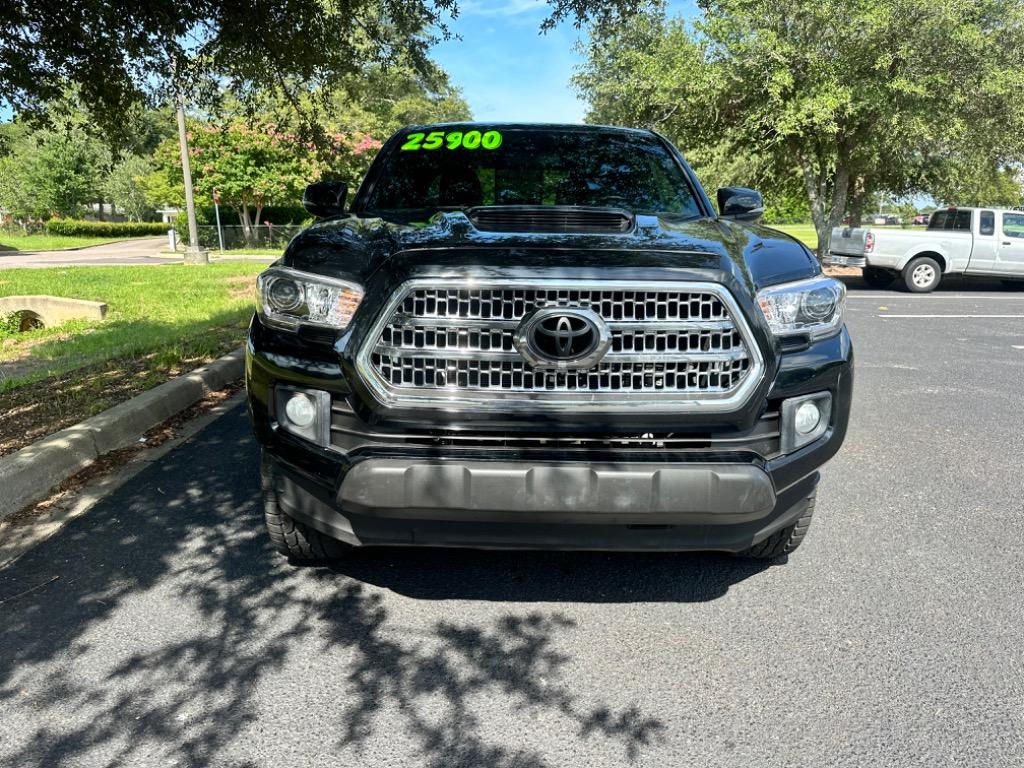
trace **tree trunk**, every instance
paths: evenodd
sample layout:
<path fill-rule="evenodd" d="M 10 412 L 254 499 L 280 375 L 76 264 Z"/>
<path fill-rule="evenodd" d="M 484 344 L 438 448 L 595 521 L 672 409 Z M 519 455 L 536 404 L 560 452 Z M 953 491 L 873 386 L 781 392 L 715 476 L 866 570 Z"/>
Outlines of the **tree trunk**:
<path fill-rule="evenodd" d="M 864 205 L 867 198 L 867 191 L 864 185 L 863 177 L 858 177 L 854 185 L 850 200 L 850 227 L 860 227 L 863 221 Z"/>
<path fill-rule="evenodd" d="M 825 233 L 825 194 L 824 181 L 814 167 L 806 159 L 800 158 L 800 164 L 813 224 L 817 234 L 818 242 L 817 254 L 819 261 L 823 258 L 822 244 L 827 242 L 828 237 Z"/>
<path fill-rule="evenodd" d="M 257 236 L 257 240 L 258 242 L 260 232 L 261 220 L 261 215 L 263 208 L 262 202 L 258 202 L 254 204 L 255 206 L 255 216 L 254 218 L 255 232 Z"/>
<path fill-rule="evenodd" d="M 799 158 L 810 209 L 818 241 L 816 252 L 818 258 L 821 262 L 829 251 L 832 229 L 839 226 L 843 218 L 848 200 L 849 184 L 849 169 L 840 152 L 840 157 L 834 162 L 820 162 L 815 163 L 804 157 Z"/>
<path fill-rule="evenodd" d="M 248 203 L 246 200 L 242 200 L 241 207 L 240 219 L 243 232 L 243 237 L 246 243 L 252 242 L 252 229 Z"/>

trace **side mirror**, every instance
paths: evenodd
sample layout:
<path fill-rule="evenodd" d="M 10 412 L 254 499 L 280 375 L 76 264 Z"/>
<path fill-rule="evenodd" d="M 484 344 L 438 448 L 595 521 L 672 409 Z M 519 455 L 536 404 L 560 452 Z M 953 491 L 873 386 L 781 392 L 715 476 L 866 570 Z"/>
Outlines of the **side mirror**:
<path fill-rule="evenodd" d="M 755 190 L 739 187 L 725 187 L 717 190 L 717 198 L 720 214 L 724 218 L 753 222 L 759 220 L 764 212 L 764 203 L 762 195 Z"/>
<path fill-rule="evenodd" d="M 309 213 L 318 218 L 328 218 L 342 215 L 344 211 L 344 205 L 347 195 L 347 184 L 339 181 L 326 181 L 309 184 L 305 189 L 302 202 L 303 206 Z"/>

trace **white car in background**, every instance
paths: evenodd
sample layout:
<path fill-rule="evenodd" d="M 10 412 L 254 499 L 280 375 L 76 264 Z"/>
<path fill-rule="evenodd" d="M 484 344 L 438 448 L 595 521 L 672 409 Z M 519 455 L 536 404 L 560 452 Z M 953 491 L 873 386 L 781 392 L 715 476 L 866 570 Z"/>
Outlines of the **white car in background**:
<path fill-rule="evenodd" d="M 1011 284 L 1024 286 L 1024 212 L 1018 210 L 977 208 L 946 208 L 933 213 L 926 230 L 910 230 L 859 228 L 837 228 L 833 230 L 830 251 L 825 263 L 838 266 L 862 267 L 865 281 L 874 288 L 887 287 L 899 278 L 910 292 L 929 292 L 938 287 L 944 275 L 956 274 L 998 277 Z"/>

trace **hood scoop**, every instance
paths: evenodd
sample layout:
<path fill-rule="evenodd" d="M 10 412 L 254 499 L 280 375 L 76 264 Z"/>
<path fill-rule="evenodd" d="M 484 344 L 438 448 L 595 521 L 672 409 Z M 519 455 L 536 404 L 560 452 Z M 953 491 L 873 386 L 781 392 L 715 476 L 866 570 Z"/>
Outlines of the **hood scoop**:
<path fill-rule="evenodd" d="M 633 215 L 621 209 L 613 208 L 566 206 L 477 206 L 469 209 L 466 214 L 477 230 L 488 232 L 521 233 L 599 233 L 623 234 L 632 231 L 635 223 Z"/>

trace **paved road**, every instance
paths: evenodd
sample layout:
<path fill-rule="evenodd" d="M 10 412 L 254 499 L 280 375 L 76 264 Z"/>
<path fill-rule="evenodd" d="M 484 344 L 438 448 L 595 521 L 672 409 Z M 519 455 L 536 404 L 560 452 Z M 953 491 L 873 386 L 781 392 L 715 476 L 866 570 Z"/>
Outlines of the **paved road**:
<path fill-rule="evenodd" d="M 955 289 L 931 296 L 862 291 L 851 297 L 849 318 L 859 353 L 855 412 L 847 446 L 824 472 L 818 515 L 805 546 L 784 566 L 765 568 L 716 556 L 381 551 L 361 553 L 336 568 L 293 568 L 269 551 L 259 524 L 255 451 L 241 408 L 227 415 L 0 574 L 0 765 L 22 768 L 69 766 L 426 766 L 437 768 L 604 766 L 1007 766 L 1024 764 L 1024 480 L 1020 471 L 1024 445 L 1024 294 Z"/>
<path fill-rule="evenodd" d="M 21 267 L 46 267 L 84 265 L 99 266 L 133 264 L 165 264 L 170 263 L 168 259 L 157 257 L 160 252 L 167 249 L 167 237 L 128 240 L 73 250 L 30 252 L 0 252 L 0 268 Z"/>
<path fill-rule="evenodd" d="M 47 267 L 137 265 L 165 265 L 183 261 L 183 257 L 159 256 L 161 252 L 167 251 L 168 242 L 166 237 L 130 240 L 72 250 L 41 252 L 0 252 L 0 269 L 15 267 L 40 268 Z M 268 263 L 275 261 L 274 257 L 239 256 L 235 258 L 229 257 L 216 257 L 218 261 L 239 260 L 253 260 Z"/>

